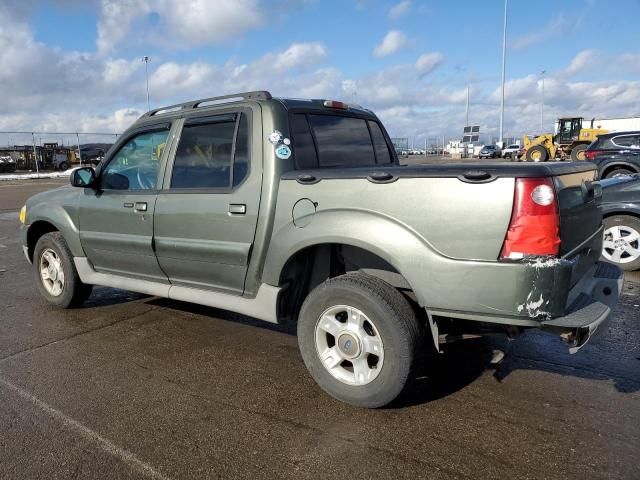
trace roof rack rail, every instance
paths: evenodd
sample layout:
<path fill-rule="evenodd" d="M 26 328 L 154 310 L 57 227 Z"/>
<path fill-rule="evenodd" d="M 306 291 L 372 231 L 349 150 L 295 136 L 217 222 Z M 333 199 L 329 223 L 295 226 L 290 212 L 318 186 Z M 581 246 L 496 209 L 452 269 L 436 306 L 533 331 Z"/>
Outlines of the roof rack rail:
<path fill-rule="evenodd" d="M 142 115 L 142 117 L 149 117 L 172 112 L 195 109 L 204 106 L 208 106 L 216 104 L 228 103 L 242 99 L 243 100 L 270 100 L 272 97 L 268 91 L 252 91 L 250 92 L 245 92 L 201 99 L 163 107 L 151 110 Z M 202 105 L 206 103 L 207 105 Z"/>

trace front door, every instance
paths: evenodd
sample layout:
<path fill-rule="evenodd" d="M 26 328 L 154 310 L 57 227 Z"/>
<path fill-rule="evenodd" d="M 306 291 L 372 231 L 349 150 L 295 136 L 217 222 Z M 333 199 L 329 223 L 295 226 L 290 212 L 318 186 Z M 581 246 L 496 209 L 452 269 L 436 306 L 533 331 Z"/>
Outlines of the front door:
<path fill-rule="evenodd" d="M 168 124 L 151 130 L 140 131 L 124 141 L 98 175 L 99 189 L 85 189 L 80 198 L 79 211 L 80 238 L 84 251 L 96 270 L 154 281 L 168 282 L 166 276 L 160 268 L 153 250 L 153 218 L 158 188 L 161 178 L 162 166 L 166 157 L 165 146 L 169 132 Z"/>
<path fill-rule="evenodd" d="M 252 122 L 259 121 L 259 115 L 252 115 L 252 109 L 243 108 L 212 116 L 186 119 L 173 158 L 169 163 L 162 190 L 158 196 L 154 218 L 155 228 L 154 240 L 158 262 L 172 284 L 196 288 L 217 290 L 238 295 L 242 294 L 258 217 L 262 175 L 261 154 L 250 146 L 260 147 L 260 139 L 251 140 L 250 131 L 261 131 L 259 126 L 252 127 Z"/>

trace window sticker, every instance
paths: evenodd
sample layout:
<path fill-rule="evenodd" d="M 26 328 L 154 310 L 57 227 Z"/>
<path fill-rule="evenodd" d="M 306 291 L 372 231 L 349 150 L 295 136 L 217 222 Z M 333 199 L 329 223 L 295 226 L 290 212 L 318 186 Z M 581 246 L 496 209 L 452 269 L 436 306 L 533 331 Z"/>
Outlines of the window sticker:
<path fill-rule="evenodd" d="M 274 145 L 278 145 L 282 140 L 283 137 L 281 132 L 274 130 L 268 137 L 268 141 Z"/>
<path fill-rule="evenodd" d="M 289 146 L 291 142 L 289 138 L 285 138 L 280 131 L 274 130 L 266 139 L 275 146 L 275 153 L 278 158 L 285 160 L 291 158 L 291 150 Z"/>
<path fill-rule="evenodd" d="M 277 157 L 281 159 L 286 160 L 290 158 L 291 154 L 291 149 L 285 144 L 281 144 L 276 148 L 275 152 Z"/>

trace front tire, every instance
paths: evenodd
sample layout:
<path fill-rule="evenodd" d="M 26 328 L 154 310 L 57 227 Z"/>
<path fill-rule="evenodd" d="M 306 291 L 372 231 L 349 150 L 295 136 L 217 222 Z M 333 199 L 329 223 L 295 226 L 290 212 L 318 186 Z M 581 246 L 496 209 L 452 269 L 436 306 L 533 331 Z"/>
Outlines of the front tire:
<path fill-rule="evenodd" d="M 298 341 L 302 357 L 311 375 L 321 388 L 335 398 L 358 407 L 377 408 L 389 404 L 401 393 L 407 382 L 419 349 L 422 345 L 422 330 L 416 315 L 409 302 L 397 289 L 378 278 L 359 273 L 349 273 L 326 281 L 314 289 L 307 297 L 302 306 L 298 322 Z"/>
<path fill-rule="evenodd" d="M 64 238 L 60 232 L 52 232 L 44 235 L 39 239 L 34 250 L 33 261 L 34 271 L 37 288 L 41 295 L 51 304 L 63 308 L 67 308 L 81 304 L 90 296 L 93 286 L 82 283 L 73 262 L 73 257 Z"/>
<path fill-rule="evenodd" d="M 543 162 L 547 161 L 548 157 L 548 151 L 544 146 L 540 145 L 535 145 L 527 149 L 526 156 L 526 161 L 535 162 Z"/>
<path fill-rule="evenodd" d="M 589 145 L 583 144 L 577 144 L 571 151 L 571 160 L 574 161 L 584 161 L 586 160 L 585 151 L 587 150 L 588 146 Z"/>

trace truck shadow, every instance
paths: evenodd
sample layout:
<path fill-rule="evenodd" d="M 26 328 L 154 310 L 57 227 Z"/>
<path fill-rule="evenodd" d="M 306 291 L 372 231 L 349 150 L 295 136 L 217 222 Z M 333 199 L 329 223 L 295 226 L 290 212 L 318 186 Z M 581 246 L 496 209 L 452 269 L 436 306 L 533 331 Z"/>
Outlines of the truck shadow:
<path fill-rule="evenodd" d="M 149 297 L 148 295 L 107 287 L 99 287 L 97 286 L 93 288 L 91 295 L 81 306 L 75 308 L 90 308 L 115 305 L 142 300 Z"/>
<path fill-rule="evenodd" d="M 497 368 L 494 375 L 497 380 L 501 382 L 516 370 L 534 370 L 587 379 L 611 382 L 617 392 L 630 393 L 640 391 L 640 345 L 626 326 L 626 321 L 620 318 L 613 318 L 611 326 L 599 336 L 589 342 L 577 354 L 570 354 L 565 344 L 555 337 L 536 331 L 531 331 L 507 347 L 505 359 Z"/>
<path fill-rule="evenodd" d="M 493 347 L 491 340 L 487 338 L 480 338 L 443 346 L 442 353 L 428 352 L 418 363 L 408 385 L 398 399 L 391 404 L 389 408 L 402 408 L 431 402 L 448 396 L 469 386 L 491 368 L 490 361 L 492 357 Z"/>
<path fill-rule="evenodd" d="M 567 346 L 554 336 L 533 330 L 526 333 L 513 342 L 501 337 L 490 337 L 468 340 L 443 346 L 444 354 L 428 353 L 419 361 L 407 387 L 400 397 L 389 408 L 400 408 L 427 403 L 446 397 L 469 386 L 484 375 L 492 374 L 497 382 L 508 382 L 508 377 L 519 370 L 533 370 L 574 377 L 611 382 L 618 392 L 630 393 L 640 391 L 640 321 L 633 316 L 634 311 L 628 312 L 629 304 L 612 319 L 606 331 L 583 347 L 576 355 L 569 354 Z M 272 324 L 229 311 L 178 301 L 148 296 L 146 303 L 164 308 L 251 326 L 295 336 L 296 332 L 295 324 Z M 91 307 L 142 300 L 147 296 L 113 289 L 97 288 L 84 306 Z M 505 359 L 495 367 L 490 363 L 494 349 L 505 351 Z M 632 298 L 631 303 L 638 301 Z M 430 350 L 427 344 L 425 351 Z"/>
<path fill-rule="evenodd" d="M 530 331 L 513 342 L 504 338 L 488 337 L 444 346 L 444 354 L 430 354 L 421 363 L 404 392 L 389 408 L 399 408 L 422 404 L 443 398 L 465 388 L 487 373 L 492 371 L 495 381 L 508 383 L 508 377 L 517 371 L 532 370 L 586 379 L 610 382 L 617 392 L 630 393 L 640 391 L 640 344 L 630 333 L 626 319 L 619 317 L 613 319 L 611 326 L 599 337 L 594 339 L 575 354 L 570 354 L 566 345 L 559 338 L 537 331 Z M 504 361 L 495 366 L 490 363 L 494 349 L 505 351 Z M 636 328 L 640 322 L 635 321 Z"/>

